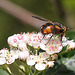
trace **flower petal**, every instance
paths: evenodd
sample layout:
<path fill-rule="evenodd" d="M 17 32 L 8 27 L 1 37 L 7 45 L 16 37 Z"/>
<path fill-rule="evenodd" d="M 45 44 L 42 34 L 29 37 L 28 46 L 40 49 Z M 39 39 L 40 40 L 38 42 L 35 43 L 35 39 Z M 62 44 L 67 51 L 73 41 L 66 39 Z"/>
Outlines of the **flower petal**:
<path fill-rule="evenodd" d="M 0 58 L 0 65 L 2 65 L 6 63 L 6 62 L 5 58 Z"/>
<path fill-rule="evenodd" d="M 36 56 L 32 55 L 28 57 L 27 60 L 27 64 L 31 66 L 33 66 L 34 65 L 36 61 L 35 62 L 34 57 Z"/>
<path fill-rule="evenodd" d="M 35 66 L 36 69 L 40 71 L 44 70 L 46 68 L 46 64 L 41 63 L 37 63 Z"/>

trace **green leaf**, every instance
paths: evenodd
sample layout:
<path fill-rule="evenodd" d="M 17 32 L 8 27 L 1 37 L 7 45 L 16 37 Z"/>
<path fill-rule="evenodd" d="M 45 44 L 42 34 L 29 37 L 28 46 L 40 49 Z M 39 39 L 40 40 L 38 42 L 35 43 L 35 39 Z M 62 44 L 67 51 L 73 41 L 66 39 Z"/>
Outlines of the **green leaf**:
<path fill-rule="evenodd" d="M 62 57 L 60 61 L 60 58 L 55 65 L 55 66 L 52 73 L 50 74 L 53 75 L 64 75 L 62 74 L 67 75 L 72 75 L 70 74 L 75 75 L 75 55 L 70 58 L 66 58 Z"/>
<path fill-rule="evenodd" d="M 0 70 L 0 75 L 9 75 L 5 70 L 4 72 L 1 68 Z"/>
<path fill-rule="evenodd" d="M 66 36 L 69 37 L 70 40 L 74 40 L 75 42 L 75 30 L 68 30 L 70 31 L 66 32 Z"/>
<path fill-rule="evenodd" d="M 63 60 L 64 62 L 63 63 L 67 68 L 67 69 L 71 70 L 75 72 L 75 55 L 70 58 L 63 58 L 62 62 Z"/>

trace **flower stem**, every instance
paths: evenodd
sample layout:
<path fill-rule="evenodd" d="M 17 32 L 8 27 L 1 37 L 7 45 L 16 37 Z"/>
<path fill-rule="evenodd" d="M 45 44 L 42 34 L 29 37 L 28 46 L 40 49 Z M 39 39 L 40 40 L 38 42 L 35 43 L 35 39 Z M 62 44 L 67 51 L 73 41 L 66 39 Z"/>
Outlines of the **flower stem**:
<path fill-rule="evenodd" d="M 32 70 L 31 72 L 31 67 L 27 65 L 28 69 L 29 69 L 30 75 L 33 75 Z"/>
<path fill-rule="evenodd" d="M 10 75 L 12 75 L 12 73 L 8 65 L 6 65 L 6 68 Z"/>
<path fill-rule="evenodd" d="M 13 75 L 12 74 L 8 66 L 6 65 L 2 65 L 2 69 L 8 73 L 9 75 Z"/>
<path fill-rule="evenodd" d="M 33 75 L 32 71 L 31 70 L 32 67 L 27 65 L 26 61 L 24 62 L 22 62 L 20 61 L 25 68 L 25 70 L 27 74 L 26 75 L 30 74 L 28 75 Z"/>
<path fill-rule="evenodd" d="M 24 67 L 26 72 L 28 73 L 29 71 L 25 62 L 20 61 L 21 63 Z"/>
<path fill-rule="evenodd" d="M 41 71 L 36 74 L 37 75 L 38 75 L 43 71 Z"/>
<path fill-rule="evenodd" d="M 46 69 L 45 69 L 42 74 L 43 75 L 45 75 L 46 71 Z"/>
<path fill-rule="evenodd" d="M 35 68 L 35 71 L 33 75 L 36 75 L 37 71 Z"/>
<path fill-rule="evenodd" d="M 19 67 L 15 61 L 14 64 L 14 65 L 25 74 L 27 74 L 24 70 Z"/>

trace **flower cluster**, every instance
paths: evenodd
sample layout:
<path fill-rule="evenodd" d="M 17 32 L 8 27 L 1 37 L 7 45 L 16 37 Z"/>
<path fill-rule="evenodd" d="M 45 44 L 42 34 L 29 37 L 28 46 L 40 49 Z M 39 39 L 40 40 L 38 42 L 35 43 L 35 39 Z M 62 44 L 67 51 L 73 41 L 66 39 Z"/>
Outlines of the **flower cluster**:
<path fill-rule="evenodd" d="M 46 35 L 43 39 L 44 34 L 43 36 L 40 32 L 38 33 L 33 33 L 35 32 L 29 33 L 29 32 L 27 33 L 15 34 L 12 36 L 8 37 L 8 40 L 7 41 L 9 45 L 10 49 L 9 51 L 7 48 L 5 48 L 1 50 L 0 51 L 0 65 L 7 64 L 13 64 L 11 63 L 15 62 L 16 59 L 19 59 L 23 61 L 26 61 L 27 65 L 31 66 L 35 66 L 35 70 L 36 69 L 40 71 L 50 67 L 53 67 L 54 65 L 55 59 L 56 61 L 58 57 L 57 53 L 61 52 L 62 48 L 65 46 L 67 46 L 68 51 L 70 49 L 74 49 L 75 47 L 75 42 L 72 40 L 69 41 L 66 37 L 63 36 L 62 41 L 60 41 L 59 36 L 53 36 L 50 40 L 50 38 L 52 35 L 53 34 Z"/>
<path fill-rule="evenodd" d="M 54 65 L 54 59 L 55 61 L 58 57 L 57 54 L 51 55 L 51 56 L 45 52 L 41 52 L 41 53 L 38 54 L 40 55 L 30 55 L 27 59 L 27 64 L 31 66 L 35 65 L 35 67 L 37 70 L 41 70 L 40 71 L 45 69 L 46 68 L 53 67 Z M 51 61 L 50 62 L 50 60 L 51 60 Z M 31 63 L 30 64 L 30 62 L 31 62 Z"/>
<path fill-rule="evenodd" d="M 12 50 L 10 51 L 6 48 L 7 49 L 3 48 L 5 49 L 0 50 L 0 65 L 6 64 L 10 64 L 14 62 L 16 58 L 17 59 L 18 58 L 17 53 L 17 52 Z"/>

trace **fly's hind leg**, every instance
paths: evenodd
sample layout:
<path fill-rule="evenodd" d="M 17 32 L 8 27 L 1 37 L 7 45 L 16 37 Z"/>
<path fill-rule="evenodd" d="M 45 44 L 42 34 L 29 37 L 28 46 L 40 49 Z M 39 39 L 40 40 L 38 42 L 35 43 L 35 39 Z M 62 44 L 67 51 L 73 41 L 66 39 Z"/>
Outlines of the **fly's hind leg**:
<path fill-rule="evenodd" d="M 61 45 L 62 47 L 63 45 L 62 44 L 62 40 L 63 34 L 60 34 L 59 37 Z"/>

